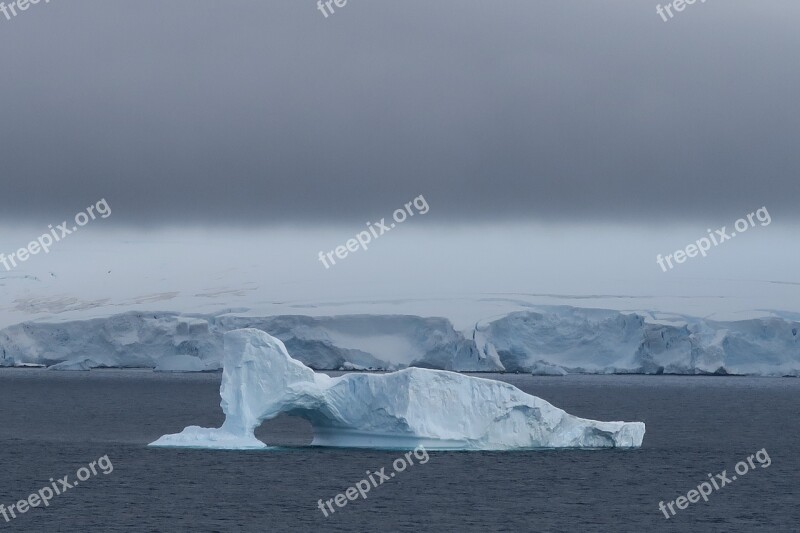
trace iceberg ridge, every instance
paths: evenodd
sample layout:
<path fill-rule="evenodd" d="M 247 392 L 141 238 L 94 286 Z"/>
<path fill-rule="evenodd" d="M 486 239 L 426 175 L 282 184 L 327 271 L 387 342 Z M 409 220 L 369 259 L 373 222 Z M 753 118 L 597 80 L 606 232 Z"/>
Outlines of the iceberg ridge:
<path fill-rule="evenodd" d="M 431 450 L 499 450 L 549 448 L 635 448 L 641 446 L 646 427 L 640 422 L 601 422 L 575 417 L 539 398 L 528 394 L 507 383 L 438 370 L 410 368 L 386 374 L 348 374 L 335 378 L 317 373 L 289 355 L 283 342 L 258 329 L 242 329 L 226 333 L 222 383 L 220 388 L 221 406 L 226 418 L 221 428 L 209 429 L 192 426 L 175 435 L 165 435 L 149 445 L 157 447 L 188 447 L 238 449 L 267 447 L 255 438 L 254 431 L 262 422 L 284 413 L 305 418 L 311 423 L 315 435 L 312 445 L 322 446 L 368 448 L 412 448 L 422 445 Z"/>

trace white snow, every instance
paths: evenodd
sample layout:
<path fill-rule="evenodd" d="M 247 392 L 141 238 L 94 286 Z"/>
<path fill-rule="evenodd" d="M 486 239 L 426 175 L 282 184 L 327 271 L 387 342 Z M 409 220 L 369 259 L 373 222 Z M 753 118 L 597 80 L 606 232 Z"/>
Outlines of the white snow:
<path fill-rule="evenodd" d="M 180 370 L 221 368 L 222 334 L 235 328 L 254 327 L 280 338 L 297 358 L 314 369 L 371 368 L 391 370 L 412 366 L 450 370 L 540 372 L 545 364 L 568 372 L 727 373 L 776 376 L 800 374 L 798 343 L 800 284 L 797 280 L 796 226 L 776 221 L 769 231 L 665 274 L 655 265 L 655 253 L 677 248 L 697 237 L 697 227 L 669 228 L 671 242 L 657 227 L 547 226 L 520 223 L 501 227 L 450 227 L 425 234 L 410 226 L 392 238 L 391 246 L 376 246 L 357 260 L 326 270 L 316 259 L 317 251 L 341 240 L 342 228 L 201 230 L 186 228 L 149 232 L 95 227 L 8 272 L 0 266 L 0 366 L 39 365 L 138 367 Z M 42 232 L 47 222 L 40 226 L 3 229 L 0 250 L 16 250 Z"/>
<path fill-rule="evenodd" d="M 221 428 L 207 429 L 190 426 L 179 434 L 162 436 L 150 446 L 245 449 L 266 446 L 255 439 L 254 430 L 264 421 L 285 413 L 303 417 L 312 424 L 315 434 L 313 445 L 343 447 L 386 448 L 412 448 L 423 444 L 427 449 L 470 450 L 504 450 L 526 448 L 576 448 L 641 447 L 646 426 L 640 422 L 599 422 L 575 417 L 539 398 L 529 395 L 506 383 L 471 377 L 452 372 L 411 368 L 387 374 L 349 374 L 336 378 L 317 373 L 291 357 L 280 340 L 256 329 L 243 329 L 225 333 L 224 368 L 221 389 L 221 405 L 226 418 Z"/>

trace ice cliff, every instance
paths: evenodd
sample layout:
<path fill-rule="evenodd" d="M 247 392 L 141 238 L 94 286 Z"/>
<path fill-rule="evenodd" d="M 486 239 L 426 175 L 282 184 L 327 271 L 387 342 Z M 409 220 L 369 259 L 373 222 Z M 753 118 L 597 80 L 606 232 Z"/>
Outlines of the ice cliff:
<path fill-rule="evenodd" d="M 256 328 L 281 339 L 297 359 L 313 369 L 347 370 L 370 369 L 394 370 L 409 367 L 464 371 L 501 371 L 557 375 L 568 373 L 638 373 L 783 375 L 800 376 L 799 317 L 789 315 L 725 322 L 675 315 L 667 316 L 559 306 L 540 306 L 478 322 L 472 328 L 457 330 L 448 319 L 405 315 L 345 315 L 317 317 L 298 315 L 255 317 L 225 313 L 213 315 L 131 312 L 108 317 L 68 322 L 26 322 L 0 330 L 0 366 L 39 364 L 71 371 L 99 367 L 146 367 L 169 371 L 220 370 L 223 333 L 242 328 Z"/>
<path fill-rule="evenodd" d="M 315 372 L 290 356 L 281 341 L 258 329 L 243 329 L 226 333 L 224 337 L 224 368 L 220 392 L 225 421 L 221 428 L 188 427 L 181 433 L 163 436 L 150 446 L 242 449 L 266 447 L 254 437 L 254 430 L 264 421 L 285 413 L 306 418 L 314 428 L 313 445 L 341 447 L 386 448 L 413 448 L 421 444 L 431 450 L 501 450 L 535 448 L 629 448 L 641 446 L 646 427 L 640 422 L 599 422 L 575 417 L 539 398 L 529 395 L 506 383 L 438 370 L 411 368 L 387 374 L 349 374 L 334 378 Z"/>

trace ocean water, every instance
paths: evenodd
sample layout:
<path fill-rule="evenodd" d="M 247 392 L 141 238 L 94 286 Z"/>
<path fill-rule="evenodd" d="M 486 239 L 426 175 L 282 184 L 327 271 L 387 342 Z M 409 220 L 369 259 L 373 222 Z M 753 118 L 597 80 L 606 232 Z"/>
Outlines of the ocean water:
<path fill-rule="evenodd" d="M 430 452 L 427 463 L 414 465 L 344 507 L 327 517 L 317 508 L 318 500 L 329 500 L 383 466 L 388 473 L 401 452 L 309 448 L 311 429 L 303 420 L 285 417 L 264 424 L 257 436 L 278 449 L 250 452 L 150 449 L 145 445 L 163 434 L 177 432 L 187 425 L 218 426 L 223 419 L 219 405 L 219 374 L 155 374 L 148 371 L 108 370 L 76 373 L 7 369 L 0 371 L 0 502 L 7 507 L 68 474 L 73 482 L 78 469 L 107 454 L 114 470 L 106 475 L 100 472 L 52 499 L 47 508 L 37 507 L 7 523 L 0 515 L 0 531 L 156 531 L 160 532 L 319 531 L 490 531 L 583 532 L 717 531 L 721 532 L 800 531 L 800 379 L 652 376 L 576 376 L 480 375 L 507 381 L 576 415 L 599 420 L 645 421 L 648 430 L 641 450 L 485 452 Z M 772 464 L 765 468 L 760 465 L 701 500 L 667 520 L 657 504 L 677 499 L 724 469 L 731 478 L 736 463 L 765 448 Z"/>

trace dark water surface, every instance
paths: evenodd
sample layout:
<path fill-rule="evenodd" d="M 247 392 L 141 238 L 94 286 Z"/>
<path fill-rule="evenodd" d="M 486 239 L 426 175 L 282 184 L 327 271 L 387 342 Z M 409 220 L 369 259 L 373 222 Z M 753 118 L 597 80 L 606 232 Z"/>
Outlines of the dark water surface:
<path fill-rule="evenodd" d="M 400 452 L 306 448 L 312 436 L 307 423 L 287 417 L 264 424 L 258 437 L 282 449 L 256 452 L 222 452 L 146 448 L 148 442 L 189 425 L 218 426 L 222 421 L 218 392 L 219 374 L 173 375 L 111 370 L 76 373 L 7 369 L 0 371 L 0 502 L 7 507 L 68 474 L 73 482 L 78 469 L 107 454 L 114 466 L 112 474 L 94 476 L 51 500 L 49 508 L 37 507 L 7 523 L 0 515 L 0 531 L 232 531 L 598 531 L 621 532 L 684 531 L 800 531 L 800 415 L 800 379 L 650 376 L 568 376 L 563 378 L 520 375 L 480 375 L 507 381 L 576 415 L 599 420 L 645 421 L 647 430 L 642 450 L 432 453 L 426 465 L 417 464 L 325 519 L 316 501 L 330 499 L 365 477 L 366 471 L 390 467 Z M 733 475 L 734 465 L 765 447 L 772 466 L 756 468 L 667 521 L 657 507 L 660 500 L 672 501 L 723 469 Z"/>

